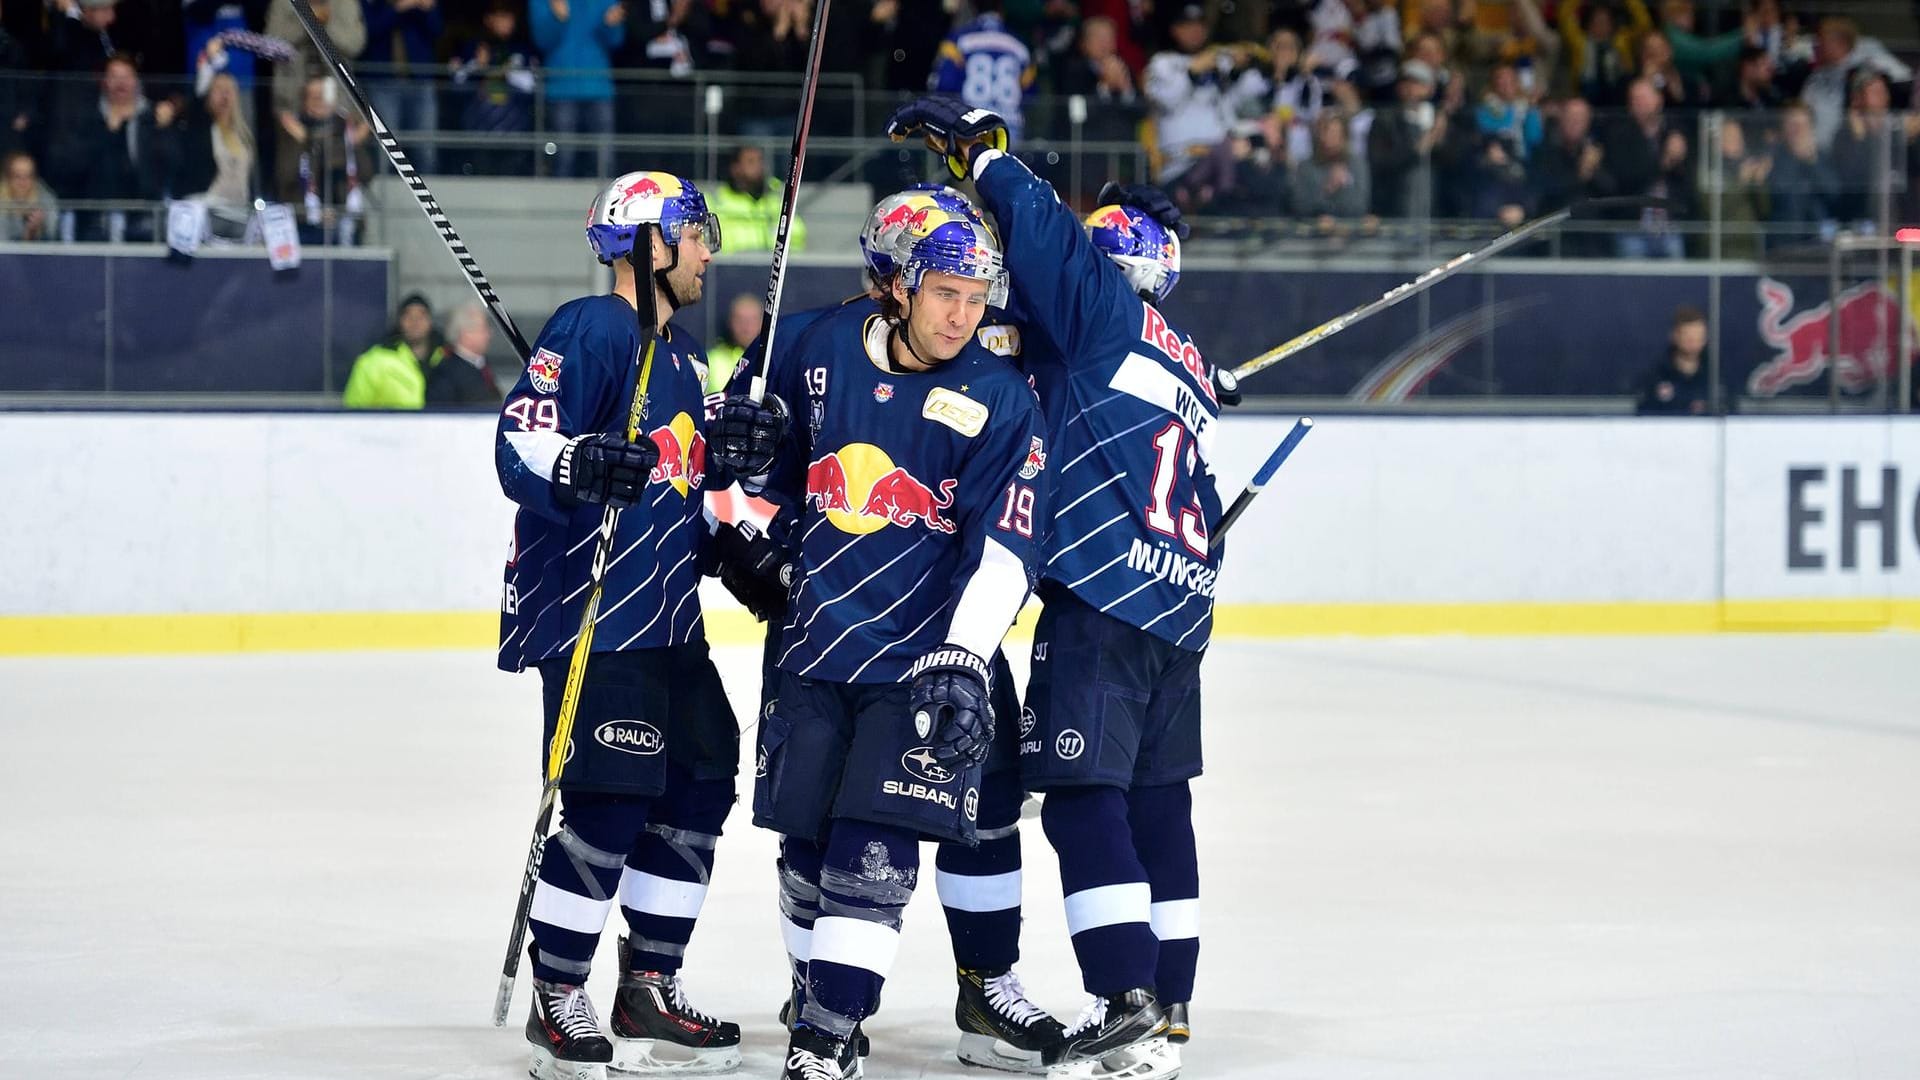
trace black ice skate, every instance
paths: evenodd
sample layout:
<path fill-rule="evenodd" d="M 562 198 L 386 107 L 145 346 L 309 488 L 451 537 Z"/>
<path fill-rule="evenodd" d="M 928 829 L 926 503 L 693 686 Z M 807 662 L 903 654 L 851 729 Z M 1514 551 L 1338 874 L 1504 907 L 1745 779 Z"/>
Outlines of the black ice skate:
<path fill-rule="evenodd" d="M 1150 990 L 1136 989 L 1117 995 L 1095 998 L 1066 1032 L 1063 1041 L 1046 1055 L 1049 1076 L 1074 1080 L 1172 1080 L 1179 1075 L 1179 1060 L 1165 1039 L 1168 1030 L 1165 1016 Z"/>
<path fill-rule="evenodd" d="M 1046 1067 L 1045 1054 L 1064 1040 L 1064 1028 L 1058 1021 L 1028 998 L 1017 976 L 1011 971 L 987 971 L 961 968 L 957 971 L 959 987 L 954 1019 L 962 1034 L 956 1054 L 963 1063 L 1008 1071 L 1044 1073 Z"/>
<path fill-rule="evenodd" d="M 1166 1006 L 1166 1016 L 1168 1024 L 1167 1038 L 1169 1042 L 1178 1045 L 1186 1044 L 1192 1036 L 1188 1015 L 1188 1003 L 1180 1002 Z"/>
<path fill-rule="evenodd" d="M 856 1023 L 852 1038 L 847 1042 L 841 1062 L 843 1080 L 859 1080 L 864 1074 L 863 1059 L 870 1055 L 870 1041 L 865 1035 L 861 1024 Z M 783 1003 L 778 1014 L 781 1027 L 791 1032 L 795 1029 L 794 1012 L 800 993 L 800 986 L 796 983 L 788 1000 Z"/>
<path fill-rule="evenodd" d="M 782 1080 L 845 1080 L 858 1075 L 858 1057 L 853 1052 L 849 1042 L 818 1031 L 804 1023 L 792 1028 Z M 853 1061 L 856 1072 L 848 1073 L 845 1066 L 848 1061 Z"/>
<path fill-rule="evenodd" d="M 539 1080 L 605 1080 L 605 1067 L 612 1057 L 612 1046 L 602 1032 L 591 1001 L 582 986 L 557 984 L 534 979 L 532 1007 L 525 1031 L 531 1047 L 529 1075 Z"/>
<path fill-rule="evenodd" d="M 693 1075 L 730 1071 L 740 1064 L 740 1030 L 737 1024 L 716 1020 L 693 1007 L 687 999 L 679 975 L 627 969 L 623 972 L 609 1024 L 612 1036 L 612 1070 L 619 1073 Z M 627 957 L 626 941 L 621 939 L 620 956 Z"/>

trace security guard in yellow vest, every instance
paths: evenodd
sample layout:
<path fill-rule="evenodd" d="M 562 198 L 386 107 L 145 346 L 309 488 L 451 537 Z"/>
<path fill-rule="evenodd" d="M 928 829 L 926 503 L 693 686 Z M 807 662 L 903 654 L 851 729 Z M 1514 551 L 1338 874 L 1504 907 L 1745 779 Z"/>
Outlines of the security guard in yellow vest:
<path fill-rule="evenodd" d="M 758 146 L 742 145 L 735 148 L 728 161 L 728 179 L 708 196 L 709 208 L 720 220 L 728 251 L 771 251 L 777 232 L 783 185 L 767 178 L 764 152 Z M 806 232 L 804 222 L 795 214 L 789 239 L 789 252 L 804 250 Z"/>

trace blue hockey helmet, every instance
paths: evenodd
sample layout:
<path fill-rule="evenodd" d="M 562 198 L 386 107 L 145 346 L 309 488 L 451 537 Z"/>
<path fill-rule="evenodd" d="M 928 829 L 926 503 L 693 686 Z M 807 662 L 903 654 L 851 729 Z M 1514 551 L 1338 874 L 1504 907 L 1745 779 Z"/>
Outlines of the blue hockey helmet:
<path fill-rule="evenodd" d="M 1180 275 L 1181 255 L 1178 237 L 1147 214 L 1135 208 L 1121 205 L 1106 205 L 1086 216 L 1085 223 L 1093 246 L 1117 264 L 1136 293 L 1150 296 L 1156 303 L 1163 302 L 1173 289 Z"/>
<path fill-rule="evenodd" d="M 590 210 L 586 228 L 587 239 L 597 259 L 605 265 L 627 257 L 632 250 L 639 225 L 658 225 L 671 252 L 689 226 L 700 229 L 708 250 L 717 253 L 722 249 L 719 220 L 710 212 L 703 195 L 692 182 L 665 172 L 643 171 L 624 174 L 613 181 L 596 198 Z"/>
<path fill-rule="evenodd" d="M 941 184 L 920 183 L 885 198 L 877 203 L 860 235 L 860 247 L 871 280 L 876 284 L 884 282 L 898 272 L 914 241 L 949 221 L 966 219 L 984 225 L 984 220 L 968 198 L 953 188 Z"/>
<path fill-rule="evenodd" d="M 941 272 L 969 279 L 985 281 L 988 285 L 987 306 L 1005 308 L 1008 296 L 1008 279 L 998 241 L 980 220 L 961 217 L 940 224 L 913 241 L 900 265 L 900 280 L 908 293 L 917 292 L 927 272 Z"/>

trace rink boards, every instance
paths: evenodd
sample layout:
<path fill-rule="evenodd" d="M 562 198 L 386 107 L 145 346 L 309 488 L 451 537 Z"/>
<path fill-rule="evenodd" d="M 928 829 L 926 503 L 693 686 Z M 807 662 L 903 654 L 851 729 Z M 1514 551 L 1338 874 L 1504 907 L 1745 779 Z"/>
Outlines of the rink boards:
<path fill-rule="evenodd" d="M 1875 417 L 1700 420 L 1326 417 L 1236 527 L 1217 595 L 1223 636 L 1442 633 L 1651 633 L 1754 629 L 1920 628 L 1920 419 Z M 143 652 L 478 646 L 492 640 L 511 511 L 492 474 L 491 418 L 406 415 L 41 413 L 0 416 L 0 453 L 15 465 L 0 475 L 15 569 L 0 579 L 0 653 Z M 1214 447 L 1223 498 L 1228 501 L 1289 426 L 1291 417 L 1232 417 Z M 719 589 L 706 590 L 713 638 L 742 642 L 758 631 Z"/>

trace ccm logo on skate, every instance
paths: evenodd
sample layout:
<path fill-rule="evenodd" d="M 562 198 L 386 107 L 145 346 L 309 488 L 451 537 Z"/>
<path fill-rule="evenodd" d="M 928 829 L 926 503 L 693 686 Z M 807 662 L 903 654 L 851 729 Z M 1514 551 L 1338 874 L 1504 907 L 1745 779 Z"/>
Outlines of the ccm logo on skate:
<path fill-rule="evenodd" d="M 1054 747 L 1056 755 L 1063 760 L 1075 760 L 1085 751 L 1085 740 L 1077 730 L 1069 728 L 1061 731 L 1055 741 Z"/>
<path fill-rule="evenodd" d="M 595 732 L 595 740 L 608 748 L 636 755 L 654 755 L 664 750 L 664 736 L 656 727 L 643 721 L 631 720 L 614 720 L 601 725 Z"/>

